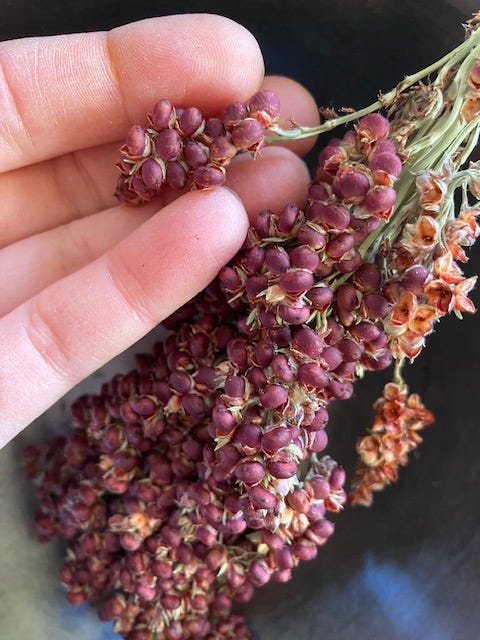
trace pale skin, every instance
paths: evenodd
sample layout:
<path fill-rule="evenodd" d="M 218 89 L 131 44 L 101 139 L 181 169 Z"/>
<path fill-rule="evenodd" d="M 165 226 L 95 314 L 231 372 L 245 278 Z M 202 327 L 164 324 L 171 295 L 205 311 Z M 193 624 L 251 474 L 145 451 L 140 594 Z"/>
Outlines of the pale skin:
<path fill-rule="evenodd" d="M 264 65 L 257 42 L 247 30 L 228 19 L 211 15 L 186 15 L 149 19 L 104 32 L 0 42 L 0 355 L 0 447 L 9 441 L 72 387 L 135 342 L 203 288 L 242 245 L 250 217 L 263 208 L 277 209 L 292 201 L 303 203 L 309 176 L 301 157 L 314 143 L 308 139 L 262 150 L 261 158 L 236 158 L 229 171 L 228 188 L 186 193 L 176 198 L 167 195 L 141 209 L 120 207 L 113 196 L 118 148 L 129 124 L 145 122 L 145 114 L 160 97 L 168 97 L 174 104 L 199 107 L 207 115 L 216 115 L 232 100 L 245 100 L 262 86 L 275 90 L 282 101 L 282 116 L 313 127 L 319 120 L 312 96 L 294 81 L 278 77 L 264 77 Z"/>

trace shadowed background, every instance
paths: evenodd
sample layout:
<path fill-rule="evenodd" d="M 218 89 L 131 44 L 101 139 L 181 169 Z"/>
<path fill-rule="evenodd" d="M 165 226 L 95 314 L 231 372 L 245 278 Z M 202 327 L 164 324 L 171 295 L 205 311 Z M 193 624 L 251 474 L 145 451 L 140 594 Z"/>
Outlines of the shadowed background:
<path fill-rule="evenodd" d="M 425 442 L 404 471 L 398 484 L 377 497 L 371 510 L 347 509 L 338 517 L 336 534 L 312 563 L 303 563 L 289 584 L 268 586 L 258 590 L 254 600 L 245 609 L 258 640 L 314 640 L 325 637 L 341 640 L 477 640 L 480 623 L 478 596 L 480 589 L 480 504 L 478 500 L 480 437 L 477 399 L 480 395 L 480 319 L 474 315 L 461 322 L 449 318 L 440 323 L 426 350 L 405 374 L 412 391 L 418 391 L 438 419 L 425 433 Z M 480 1 L 429 0 L 418 3 L 413 0 L 265 1 L 148 1 L 80 0 L 76 2 L 5 0 L 0 4 L 0 39 L 106 29 L 140 18 L 179 12 L 213 12 L 231 17 L 252 31 L 264 52 L 267 72 L 288 75 L 305 84 L 321 105 L 361 107 L 373 101 L 378 90 L 388 90 L 405 75 L 428 65 L 462 40 L 461 22 L 480 6 Z M 99 624 L 85 606 L 75 609 L 65 604 L 57 577 L 60 561 L 59 545 L 40 546 L 35 541 L 31 523 L 33 504 L 30 488 L 17 468 L 21 447 L 66 422 L 69 402 L 83 391 L 96 391 L 104 379 L 130 366 L 132 353 L 146 347 L 138 347 L 96 373 L 0 453 L 0 639 L 33 638 L 37 640 L 105 640 L 114 638 L 109 626 Z M 355 460 L 354 439 L 372 420 L 371 406 L 390 374 L 372 374 L 358 384 L 353 399 L 333 407 L 329 453 L 351 471 Z M 480 251 L 476 249 L 466 270 L 469 276 L 480 271 Z M 477 291 L 473 297 L 478 306 L 480 299 Z"/>

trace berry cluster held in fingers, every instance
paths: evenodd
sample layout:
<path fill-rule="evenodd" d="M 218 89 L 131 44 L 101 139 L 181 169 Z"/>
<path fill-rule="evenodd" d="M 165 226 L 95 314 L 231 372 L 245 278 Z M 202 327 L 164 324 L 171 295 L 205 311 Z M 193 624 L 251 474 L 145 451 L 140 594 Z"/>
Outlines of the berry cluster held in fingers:
<path fill-rule="evenodd" d="M 335 529 L 330 517 L 345 504 L 345 471 L 326 452 L 330 404 L 351 397 L 355 380 L 369 370 L 385 369 L 395 360 L 394 382 L 386 385 L 372 429 L 357 443 L 360 460 L 350 496 L 353 503 L 369 505 L 374 492 L 395 480 L 410 451 L 421 441 L 418 431 L 434 420 L 416 394 L 410 394 L 401 376 L 402 363 L 417 358 L 437 320 L 447 314 L 475 311 L 468 294 L 476 282 L 459 267 L 479 233 L 480 166 L 464 164 L 477 141 L 480 119 L 479 15 L 471 24 L 475 46 L 461 45 L 450 62 L 444 57 L 435 85 L 404 83 L 370 107 L 313 129 L 281 130 L 278 125 L 279 101 L 271 91 L 260 91 L 247 102 L 230 104 L 219 118 L 207 118 L 194 106 L 176 110 L 168 100 L 160 100 L 150 114 L 148 127 L 132 126 L 122 149 L 118 198 L 133 205 L 149 200 L 166 189 L 206 188 L 224 184 L 228 163 L 240 152 L 256 153 L 274 133 L 290 138 L 318 133 L 355 119 L 355 126 L 323 147 L 302 208 L 291 202 L 278 211 L 262 210 L 253 221 L 242 248 L 206 289 L 162 323 L 170 333 L 150 354 L 137 355 L 136 369 L 105 384 L 98 395 L 83 396 L 72 407 L 72 433 L 24 451 L 25 469 L 35 483 L 39 504 L 35 523 L 41 541 L 62 537 L 68 544 L 62 580 L 72 605 L 90 601 L 126 640 L 245 640 L 252 637 L 243 619 L 232 612 L 233 603 L 250 601 L 256 588 L 271 581 L 286 582 L 300 561 L 313 559 Z"/>
<path fill-rule="evenodd" d="M 128 204 L 138 204 L 151 200 L 167 187 L 178 191 L 189 187 L 200 189 L 224 185 L 226 177 L 226 170 L 232 159 L 239 153 L 248 152 L 256 154 L 263 145 L 266 131 L 278 118 L 280 106 L 277 96 L 271 90 L 261 90 L 254 95 L 246 102 L 234 102 L 226 107 L 220 117 L 205 117 L 197 107 L 175 108 L 167 98 L 157 102 L 148 118 L 148 126 L 133 125 L 128 131 L 125 142 L 121 149 L 121 160 L 116 164 L 121 173 L 119 178 L 116 193 L 118 199 Z"/>

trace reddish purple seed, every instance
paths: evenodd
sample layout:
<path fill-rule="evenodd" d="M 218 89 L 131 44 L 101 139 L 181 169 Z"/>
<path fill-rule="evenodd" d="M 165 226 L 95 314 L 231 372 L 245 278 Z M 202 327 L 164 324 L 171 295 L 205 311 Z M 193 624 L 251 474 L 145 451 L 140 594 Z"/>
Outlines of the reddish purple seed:
<path fill-rule="evenodd" d="M 231 141 L 230 136 L 220 136 L 215 138 L 210 146 L 209 150 L 211 162 L 226 163 L 236 156 L 238 149 Z"/>
<path fill-rule="evenodd" d="M 331 346 L 325 347 L 321 355 L 322 360 L 322 364 L 324 364 L 327 371 L 331 371 L 337 368 L 343 360 L 343 356 L 341 350 L 338 348 L 339 344 L 337 344 L 337 347 Z"/>
<path fill-rule="evenodd" d="M 329 383 L 329 379 L 323 369 L 319 364 L 313 362 L 301 364 L 298 370 L 298 379 L 304 384 L 309 387 L 320 389 L 324 388 Z"/>
<path fill-rule="evenodd" d="M 341 233 L 330 240 L 327 245 L 326 250 L 327 255 L 334 260 L 338 260 L 349 251 L 354 247 L 355 240 L 352 234 L 345 232 Z"/>
<path fill-rule="evenodd" d="M 328 412 L 321 406 L 315 413 L 310 423 L 305 425 L 305 428 L 310 431 L 315 431 L 319 430 L 324 429 L 328 422 L 329 418 Z"/>
<path fill-rule="evenodd" d="M 134 125 L 127 131 L 126 142 L 127 150 L 129 155 L 135 157 L 142 157 L 146 152 L 149 146 L 149 140 L 143 128 L 138 125 Z"/>
<path fill-rule="evenodd" d="M 347 338 L 343 338 L 336 345 L 342 355 L 344 360 L 351 362 L 358 361 L 363 353 L 364 350 L 362 346 L 355 341 Z"/>
<path fill-rule="evenodd" d="M 270 492 L 266 489 L 258 485 L 253 487 L 248 490 L 248 494 L 250 499 L 254 506 L 260 509 L 272 509 L 277 505 L 277 500 L 275 496 Z"/>
<path fill-rule="evenodd" d="M 301 306 L 294 306 L 280 305 L 278 308 L 278 314 L 283 320 L 289 324 L 294 325 L 299 325 L 303 324 L 307 322 L 311 314 L 311 310 L 310 306 L 305 305 Z"/>
<path fill-rule="evenodd" d="M 238 444 L 243 447 L 247 447 L 253 449 L 258 449 L 260 446 L 262 438 L 262 430 L 260 426 L 253 424 L 242 424 L 236 433 L 236 437 L 235 439 Z"/>
<path fill-rule="evenodd" d="M 329 200 L 329 194 L 327 190 L 324 185 L 318 184 L 310 184 L 308 191 L 308 198 L 312 200 L 321 202 Z"/>
<path fill-rule="evenodd" d="M 185 144 L 184 149 L 184 159 L 192 169 L 206 164 L 208 160 L 208 155 L 205 149 L 198 143 L 190 141 Z"/>
<path fill-rule="evenodd" d="M 279 354 L 274 357 L 272 364 L 272 368 L 277 378 L 283 382 L 287 383 L 292 382 L 295 378 L 295 374 L 290 365 L 287 357 L 283 354 Z"/>
<path fill-rule="evenodd" d="M 327 434 L 325 430 L 319 430 L 311 433 L 310 435 L 312 436 L 308 443 L 308 447 L 309 451 L 316 453 L 323 451 L 326 447 L 328 443 L 328 438 Z"/>
<path fill-rule="evenodd" d="M 236 477 L 241 481 L 248 485 L 252 485 L 256 484 L 262 480 L 265 474 L 265 470 L 262 464 L 258 462 L 252 461 L 246 461 L 248 462 L 239 463 L 236 468 L 235 473 Z"/>
<path fill-rule="evenodd" d="M 283 249 L 274 247 L 274 248 L 267 250 L 265 256 L 265 265 L 272 273 L 277 274 L 282 274 L 286 272 L 290 267 L 290 259 L 288 253 Z"/>
<path fill-rule="evenodd" d="M 260 367 L 264 367 L 269 365 L 272 361 L 275 354 L 275 350 L 273 345 L 270 341 L 264 340 L 260 340 L 257 344 L 255 348 L 255 359 L 257 363 Z"/>
<path fill-rule="evenodd" d="M 288 391 L 284 387 L 279 385 L 274 384 L 265 386 L 260 392 L 260 400 L 263 406 L 268 409 L 275 409 L 283 405 L 287 402 L 288 398 Z"/>
<path fill-rule="evenodd" d="M 173 109 L 171 102 L 167 99 L 162 99 L 158 101 L 154 107 L 150 118 L 154 128 L 158 131 L 160 131 L 168 126 L 170 119 L 172 115 Z"/>
<path fill-rule="evenodd" d="M 290 251 L 290 260 L 292 267 L 296 268 L 305 269 L 313 272 L 318 267 L 320 260 L 319 255 L 314 250 L 307 246 L 298 246 Z"/>
<path fill-rule="evenodd" d="M 217 138 L 225 135 L 225 128 L 222 121 L 218 118 L 207 118 L 205 125 L 204 133 L 208 136 L 214 140 Z"/>
<path fill-rule="evenodd" d="M 163 183 L 164 177 L 163 169 L 159 163 L 152 158 L 148 158 L 141 164 L 141 174 L 143 182 L 147 188 L 155 191 L 159 191 Z"/>
<path fill-rule="evenodd" d="M 330 304 L 333 298 L 333 293 L 331 289 L 327 286 L 320 286 L 310 289 L 306 294 L 308 298 L 311 302 L 314 309 L 322 311 L 326 309 Z"/>
<path fill-rule="evenodd" d="M 291 231 L 297 221 L 299 213 L 299 209 L 296 204 L 292 203 L 283 208 L 278 216 L 277 221 L 277 227 L 279 231 L 283 233 L 287 233 Z"/>
<path fill-rule="evenodd" d="M 280 101 L 276 94 L 270 90 L 261 90 L 251 97 L 248 104 L 251 115 L 261 114 L 263 113 L 267 115 L 272 119 L 276 118 L 279 114 L 280 110 Z"/>
<path fill-rule="evenodd" d="M 376 113 L 371 113 L 361 118 L 358 122 L 357 129 L 360 134 L 361 135 L 366 133 L 369 137 L 375 140 L 384 138 L 388 135 L 390 127 L 389 121 L 383 115 Z"/>
<path fill-rule="evenodd" d="M 366 317 L 373 319 L 382 318 L 386 316 L 389 310 L 390 306 L 385 296 L 376 292 L 370 292 L 363 295 L 362 306 Z"/>
<path fill-rule="evenodd" d="M 316 229 L 310 225 L 312 224 L 305 223 L 298 229 L 297 236 L 299 242 L 305 245 L 308 245 L 314 249 L 321 250 L 325 248 L 327 242 L 324 234 L 318 229 Z"/>
<path fill-rule="evenodd" d="M 204 188 L 210 188 L 223 185 L 226 178 L 224 170 L 211 166 L 204 166 L 198 167 L 193 171 L 192 178 L 194 183 L 198 186 Z"/>
<path fill-rule="evenodd" d="M 392 176 L 397 177 L 401 174 L 402 168 L 402 163 L 399 157 L 395 153 L 385 152 L 375 152 L 370 160 L 369 167 L 372 171 L 380 170 L 385 172 Z"/>
<path fill-rule="evenodd" d="M 340 231 L 344 229 L 349 225 L 351 217 L 348 209 L 337 204 L 322 205 L 316 213 L 317 219 L 329 228 Z"/>
<path fill-rule="evenodd" d="M 297 464 L 292 460 L 269 460 L 267 463 L 267 469 L 271 475 L 275 478 L 280 479 L 285 479 L 290 478 L 296 475 L 297 469 Z"/>
<path fill-rule="evenodd" d="M 303 327 L 295 332 L 293 339 L 293 346 L 300 351 L 311 358 L 318 358 L 322 352 L 324 346 L 324 342 L 320 335 L 312 329 L 308 327 Z"/>
<path fill-rule="evenodd" d="M 180 152 L 181 146 L 181 140 L 179 135 L 174 129 L 164 129 L 154 138 L 155 150 L 158 156 L 164 160 L 174 160 Z"/>
<path fill-rule="evenodd" d="M 333 181 L 332 188 L 337 196 L 346 200 L 347 201 L 361 201 L 366 194 L 370 186 L 369 180 L 364 174 L 357 171 L 350 167 L 340 170 Z"/>
<path fill-rule="evenodd" d="M 232 376 L 228 376 L 225 382 L 224 391 L 227 396 L 234 398 L 242 398 L 245 393 L 245 379 L 241 376 L 230 375 Z"/>
<path fill-rule="evenodd" d="M 428 270 L 424 267 L 420 265 L 415 265 L 408 268 L 405 273 L 402 279 L 401 284 L 404 289 L 413 293 L 419 293 L 423 291 L 423 287 L 426 280 L 429 274 Z"/>
<path fill-rule="evenodd" d="M 227 125 L 229 124 L 236 123 L 244 119 L 248 116 L 248 108 L 246 104 L 241 102 L 235 102 L 230 104 L 225 107 L 222 117 L 223 122 Z"/>
<path fill-rule="evenodd" d="M 167 162 L 166 169 L 166 179 L 167 183 L 171 188 L 175 190 L 179 190 L 183 189 L 186 185 L 187 181 L 187 175 L 185 170 L 183 166 L 179 162 L 175 161 Z"/>
<path fill-rule="evenodd" d="M 238 148 L 242 150 L 246 150 L 258 144 L 264 138 L 264 131 L 260 122 L 253 118 L 247 118 L 233 127 L 231 137 L 232 143 Z"/>
<path fill-rule="evenodd" d="M 300 269 L 298 270 L 293 270 L 289 271 L 282 276 L 279 281 L 280 286 L 288 293 L 298 293 L 310 289 L 314 283 L 314 277 L 312 273 L 306 270 Z"/>
<path fill-rule="evenodd" d="M 379 269 L 375 263 L 363 263 L 355 272 L 353 280 L 354 283 L 357 288 L 364 292 L 369 291 L 374 291 L 378 290 L 381 280 L 381 274 Z"/>
<path fill-rule="evenodd" d="M 180 116 L 179 115 L 178 121 L 180 128 L 185 135 L 186 136 L 190 136 L 197 132 L 201 126 L 203 122 L 203 116 L 200 110 L 194 107 L 190 107 L 185 109 L 184 109 Z"/>
<path fill-rule="evenodd" d="M 270 455 L 274 454 L 289 444 L 290 444 L 291 438 L 290 430 L 285 427 L 277 427 L 265 433 L 261 440 L 261 445 L 264 451 Z"/>
<path fill-rule="evenodd" d="M 366 196 L 363 202 L 363 207 L 370 213 L 374 215 L 379 215 L 389 211 L 396 201 L 396 191 L 390 187 L 381 185 L 379 186 L 375 186 Z"/>

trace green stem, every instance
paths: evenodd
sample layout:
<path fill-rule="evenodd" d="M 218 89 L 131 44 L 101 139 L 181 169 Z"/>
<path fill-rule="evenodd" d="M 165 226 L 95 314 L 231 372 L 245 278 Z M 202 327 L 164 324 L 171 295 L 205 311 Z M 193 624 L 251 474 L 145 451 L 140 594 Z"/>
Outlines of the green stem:
<path fill-rule="evenodd" d="M 276 142 L 288 139 L 299 139 L 321 134 L 332 130 L 337 127 L 389 106 L 397 99 L 398 95 L 432 73 L 442 68 L 442 79 L 448 69 L 453 67 L 464 59 L 466 53 L 474 50 L 480 42 L 480 30 L 477 30 L 461 44 L 437 61 L 413 75 L 408 75 L 393 89 L 385 94 L 380 94 L 380 98 L 369 106 L 336 118 L 331 119 L 316 127 L 309 127 L 299 126 L 287 131 L 277 126 L 272 126 L 270 130 L 276 135 L 266 136 L 265 141 L 270 142 Z"/>

